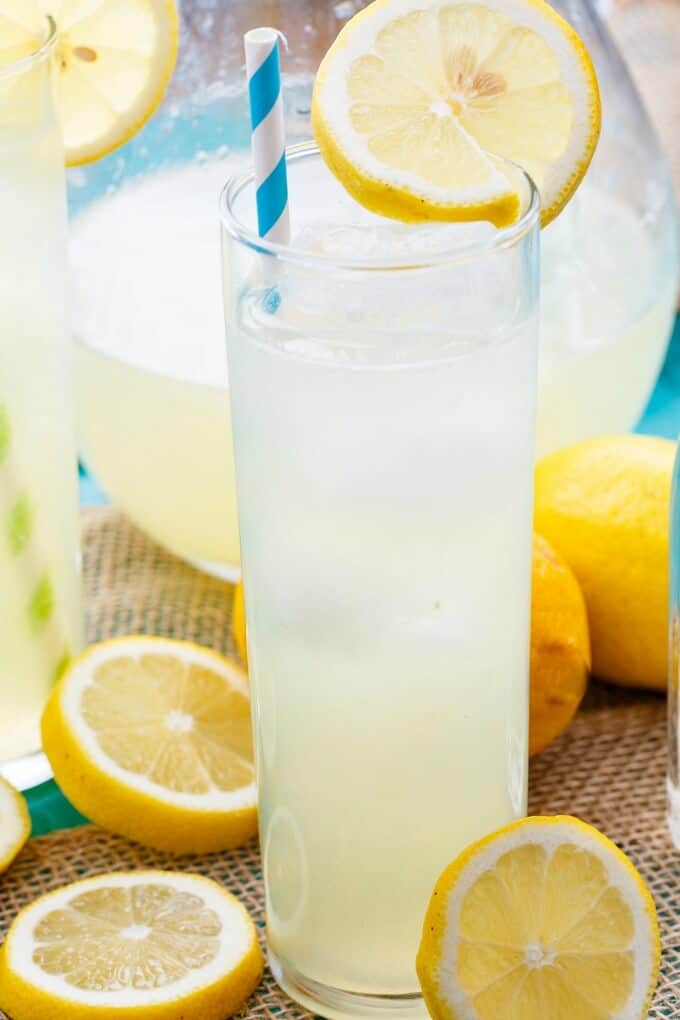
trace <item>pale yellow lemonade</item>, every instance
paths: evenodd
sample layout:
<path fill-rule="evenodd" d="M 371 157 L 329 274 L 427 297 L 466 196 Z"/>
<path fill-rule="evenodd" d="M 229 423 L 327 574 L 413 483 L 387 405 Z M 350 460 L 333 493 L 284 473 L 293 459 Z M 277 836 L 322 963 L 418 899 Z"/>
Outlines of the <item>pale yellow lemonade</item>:
<path fill-rule="evenodd" d="M 526 811 L 527 678 L 534 414 L 537 361 L 537 213 L 534 208 L 520 241 L 495 251 L 495 229 L 488 224 L 409 227 L 366 214 L 347 197 L 316 155 L 290 173 L 297 249 L 321 254 L 319 264 L 284 264 L 275 282 L 280 308 L 260 279 L 258 263 L 225 242 L 227 334 L 241 534 L 248 602 L 249 654 L 269 943 L 275 972 L 303 979 L 359 995 L 413 997 L 418 992 L 414 964 L 426 898 L 442 866 L 471 841 Z M 454 265 L 343 273 L 332 260 L 360 253 L 378 267 L 382 257 L 414 260 L 430 258 L 432 245 L 449 246 Z M 454 253 L 481 245 L 469 262 Z"/>
<path fill-rule="evenodd" d="M 675 221 L 669 209 L 669 221 L 663 225 L 662 244 L 652 238 L 640 213 L 620 199 L 595 188 L 586 181 L 561 215 L 542 234 L 541 333 L 537 435 L 538 457 L 588 436 L 629 431 L 637 422 L 652 391 L 668 345 L 677 306 L 679 276 L 677 243 L 674 237 Z"/>
<path fill-rule="evenodd" d="M 236 156 L 207 166 L 186 165 L 126 183 L 117 194 L 100 199 L 75 220 L 71 246 L 76 289 L 76 364 L 81 446 L 87 464 L 115 502 L 164 546 L 184 556 L 232 573 L 239 556 L 226 360 L 221 319 L 218 240 L 214 228 L 215 206 L 221 185 L 248 157 Z M 586 182 L 561 216 L 543 233 L 541 353 L 537 450 L 539 455 L 587 435 L 628 430 L 635 424 L 652 390 L 668 342 L 677 292 L 677 260 L 662 262 L 644 224 L 628 205 Z"/>
<path fill-rule="evenodd" d="M 204 166 L 190 163 L 131 181 L 116 194 L 97 201 L 74 221 L 70 248 L 75 290 L 76 381 L 82 454 L 88 466 L 115 502 L 155 539 L 176 553 L 229 574 L 238 569 L 239 549 L 220 277 L 219 234 L 214 225 L 219 194 L 226 178 L 246 165 L 246 154 Z"/>
<path fill-rule="evenodd" d="M 39 720 L 47 695 L 66 656 L 77 652 L 82 639 L 79 575 L 79 525 L 74 427 L 71 388 L 71 355 L 66 322 L 66 213 L 63 148 L 49 93 L 47 59 L 42 57 L 13 83 L 9 69 L 0 67 L 0 364 L 0 745 L 0 765 L 40 750 Z M 21 773 L 7 772 L 16 782 L 23 783 Z"/>

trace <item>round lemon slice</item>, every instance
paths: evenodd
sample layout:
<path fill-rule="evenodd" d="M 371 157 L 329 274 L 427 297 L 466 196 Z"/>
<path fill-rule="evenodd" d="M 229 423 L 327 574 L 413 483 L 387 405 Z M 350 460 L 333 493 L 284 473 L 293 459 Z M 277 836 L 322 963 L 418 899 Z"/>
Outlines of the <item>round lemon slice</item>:
<path fill-rule="evenodd" d="M 645 1020 L 657 978 L 660 958 L 660 942 L 654 904 L 638 872 L 624 854 L 597 830 L 572 817 L 532 817 L 508 826 L 471 846 L 445 870 L 437 883 L 426 916 L 416 965 L 427 1007 L 434 1020 L 546 1020 Z"/>
<path fill-rule="evenodd" d="M 45 39 L 48 15 L 55 23 L 58 31 L 56 59 L 57 82 L 67 164 L 73 166 L 96 160 L 128 140 L 150 117 L 161 101 L 176 61 L 179 34 L 177 9 L 174 0 L 3 0 L 0 4 L 0 65 L 35 51 Z"/>
<path fill-rule="evenodd" d="M 323 60 L 314 87 L 312 118 L 317 143 L 330 168 L 358 202 L 376 213 L 405 221 L 486 219 L 501 227 L 517 219 L 521 204 L 511 177 L 495 157 L 515 162 L 531 175 L 541 194 L 543 226 L 555 217 L 576 189 L 592 158 L 600 128 L 600 103 L 596 76 L 587 51 L 577 33 L 543 0 L 489 0 L 483 4 L 448 0 L 376 0 L 346 24 Z"/>
<path fill-rule="evenodd" d="M 138 1020 L 221 1020 L 240 1009 L 261 978 L 263 963 L 253 921 L 235 898 L 211 880 L 192 874 L 157 871 L 97 875 L 41 897 L 16 917 L 0 953 L 0 1007 L 15 1020 L 97 1020 L 134 1018 Z"/>
<path fill-rule="evenodd" d="M 8 868 L 25 844 L 30 834 L 31 826 L 30 817 L 26 803 L 22 795 L 0 776 L 0 874 Z"/>
<path fill-rule="evenodd" d="M 254 836 L 257 830 L 256 797 L 247 674 L 220 655 L 189 643 L 157 638 L 135 637 L 108 641 L 92 647 L 72 663 L 50 696 L 42 721 L 43 746 L 62 791 L 82 813 L 101 826 L 139 842 L 175 853 L 204 853 L 233 847 Z"/>

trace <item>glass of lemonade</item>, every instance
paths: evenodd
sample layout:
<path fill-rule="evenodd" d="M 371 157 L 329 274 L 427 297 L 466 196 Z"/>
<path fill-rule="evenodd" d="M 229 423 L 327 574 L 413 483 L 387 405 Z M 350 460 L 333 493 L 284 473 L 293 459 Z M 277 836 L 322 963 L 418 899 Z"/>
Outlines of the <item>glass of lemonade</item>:
<path fill-rule="evenodd" d="M 46 22 L 46 40 L 37 53 L 0 68 L 0 352 L 0 629 L 0 770 L 18 786 L 27 787 L 45 778 L 47 772 L 40 751 L 39 717 L 51 686 L 67 657 L 77 651 L 82 640 L 79 571 L 79 524 L 71 375 L 71 352 L 66 320 L 66 211 L 63 145 L 53 100 L 51 67 L 55 38 L 53 25 Z"/>
<path fill-rule="evenodd" d="M 425 906 L 439 872 L 463 846 L 526 812 L 528 655 L 532 498 L 537 365 L 538 199 L 526 178 L 524 212 L 516 225 L 500 231 L 488 224 L 408 226 L 380 219 L 357 206 L 326 168 L 314 146 L 305 145 L 288 158 L 293 244 L 279 247 L 255 236 L 253 177 L 230 181 L 222 205 L 227 340 L 248 633 L 270 958 L 276 977 L 293 997 L 328 1017 L 395 1013 L 424 1016 L 414 966 Z"/>

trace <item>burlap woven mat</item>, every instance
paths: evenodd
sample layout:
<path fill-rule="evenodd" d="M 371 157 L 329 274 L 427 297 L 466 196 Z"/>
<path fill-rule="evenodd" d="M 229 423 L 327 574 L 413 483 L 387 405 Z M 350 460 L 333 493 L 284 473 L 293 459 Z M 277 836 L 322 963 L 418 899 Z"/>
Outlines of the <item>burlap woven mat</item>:
<path fill-rule="evenodd" d="M 531 764 L 531 813 L 574 813 L 602 829 L 630 855 L 650 886 L 658 908 L 664 943 L 662 976 L 650 1018 L 680 1018 L 680 854 L 674 850 L 665 830 L 664 786 L 666 761 L 665 702 L 660 697 L 623 693 L 595 685 L 587 704 L 565 736 Z M 86 511 L 84 519 L 84 561 L 88 637 L 92 640 L 125 633 L 145 632 L 189 638 L 232 654 L 229 633 L 232 588 L 190 568 L 159 549 L 113 510 Z M 254 843 L 234 852 L 198 858 L 177 858 L 142 848 L 92 826 L 55 833 L 32 841 L 0 883 L 0 936 L 19 909 L 42 893 L 86 875 L 138 867 L 184 868 L 200 872 L 222 883 L 240 898 L 264 932 L 263 903 L 259 850 Z M 310 1016 L 280 993 L 268 972 L 242 1016 L 298 1020 Z"/>

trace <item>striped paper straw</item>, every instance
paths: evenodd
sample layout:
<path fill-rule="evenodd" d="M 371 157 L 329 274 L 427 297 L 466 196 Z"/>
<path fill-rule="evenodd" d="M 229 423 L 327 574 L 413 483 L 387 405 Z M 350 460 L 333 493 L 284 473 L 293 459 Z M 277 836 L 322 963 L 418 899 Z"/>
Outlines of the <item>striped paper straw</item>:
<path fill-rule="evenodd" d="M 258 230 L 260 236 L 268 240 L 284 244 L 290 242 L 290 231 L 286 166 L 284 116 L 280 74 L 279 47 L 279 32 L 273 28 L 263 27 L 248 31 L 244 36 L 252 132 L 252 146 L 256 191 Z"/>

